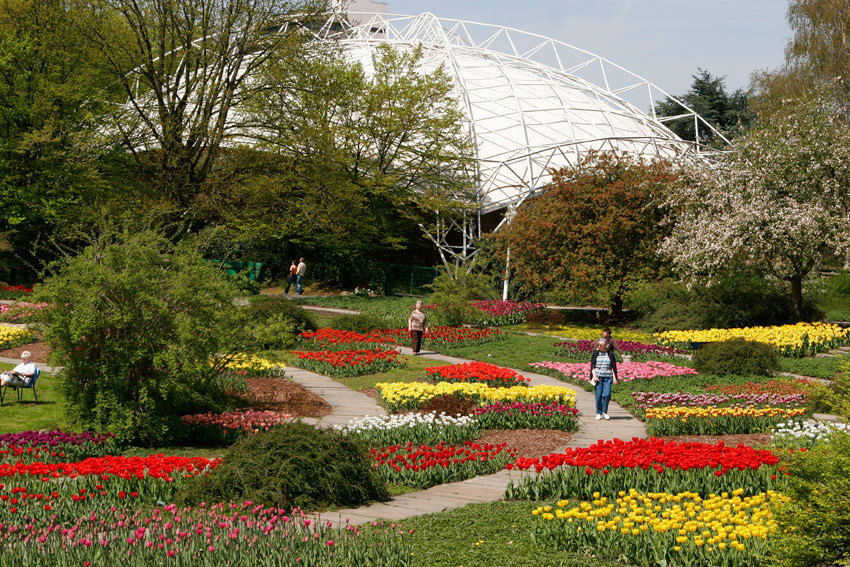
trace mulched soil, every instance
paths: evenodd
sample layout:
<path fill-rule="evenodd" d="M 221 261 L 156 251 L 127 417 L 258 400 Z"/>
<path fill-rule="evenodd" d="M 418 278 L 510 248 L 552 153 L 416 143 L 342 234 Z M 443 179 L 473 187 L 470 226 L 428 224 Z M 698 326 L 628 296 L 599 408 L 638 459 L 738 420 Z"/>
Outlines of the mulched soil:
<path fill-rule="evenodd" d="M 489 430 L 475 442 L 495 444 L 507 443 L 508 447 L 517 450 L 516 457 L 537 458 L 553 452 L 567 444 L 571 440 L 573 433 L 555 430 L 539 430 L 520 429 L 516 430 Z"/>
<path fill-rule="evenodd" d="M 47 358 L 51 351 L 49 346 L 45 343 L 40 342 L 36 342 L 0 351 L 0 357 L 19 359 L 22 352 L 25 351 L 30 351 L 32 356 L 32 360 L 37 363 L 47 363 Z"/>
<path fill-rule="evenodd" d="M 321 417 L 332 413 L 332 408 L 324 399 L 296 383 L 280 378 L 247 378 L 246 383 L 249 391 L 247 400 L 254 409 L 288 413 L 296 417 Z"/>
<path fill-rule="evenodd" d="M 662 438 L 668 441 L 675 441 L 681 443 L 690 443 L 694 442 L 715 444 L 719 441 L 723 441 L 725 445 L 734 447 L 740 444 L 751 446 L 756 446 L 769 445 L 771 438 L 770 434 L 760 433 L 752 434 L 721 435 L 715 436 L 668 436 Z"/>

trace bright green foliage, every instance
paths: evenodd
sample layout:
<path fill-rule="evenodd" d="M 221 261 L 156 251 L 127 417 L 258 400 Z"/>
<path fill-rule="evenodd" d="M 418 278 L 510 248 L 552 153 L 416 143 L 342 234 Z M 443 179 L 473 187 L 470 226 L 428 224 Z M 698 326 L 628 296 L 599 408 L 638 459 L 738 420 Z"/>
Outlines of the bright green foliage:
<path fill-rule="evenodd" d="M 234 332 L 235 339 L 241 344 L 243 349 L 252 350 L 284 349 L 291 348 L 295 343 L 296 338 L 302 331 L 311 331 L 317 329 L 311 313 L 281 297 L 259 295 L 253 298 L 249 304 L 241 310 Z"/>
<path fill-rule="evenodd" d="M 753 376 L 771 375 L 779 366 L 778 355 L 773 347 L 767 344 L 741 339 L 734 339 L 726 341 L 705 344 L 693 353 L 694 368 L 701 374 Z"/>
<path fill-rule="evenodd" d="M 27 263 L 33 262 L 30 247 L 39 234 L 49 234 L 82 202 L 91 196 L 100 184 L 84 146 L 76 138 L 96 104 L 93 95 L 101 83 L 91 65 L 92 61 L 77 29 L 79 15 L 75 5 L 61 0 L 6 0 L 0 4 L 0 204 L 0 280 L 33 282 L 36 274 Z"/>
<path fill-rule="evenodd" d="M 850 358 L 842 357 L 837 364 L 839 373 L 835 378 L 831 386 L 823 391 L 824 401 L 833 413 L 841 416 L 850 421 Z"/>
<path fill-rule="evenodd" d="M 776 538 L 776 551 L 773 564 L 784 567 L 812 567 L 845 566 L 850 564 L 850 461 L 850 434 L 834 434 L 827 443 L 820 444 L 813 450 L 794 453 L 788 470 L 790 474 L 787 494 L 791 499 L 777 514 L 782 536 Z"/>
<path fill-rule="evenodd" d="M 250 501 L 282 507 L 298 507 L 314 510 L 335 506 L 358 506 L 372 501 L 389 499 L 385 483 L 372 469 L 368 449 L 356 437 L 299 423 L 293 423 L 260 433 L 235 444 L 224 457 L 223 462 L 208 477 L 200 478 L 196 484 L 176 496 L 176 503 L 196 505 L 200 502 Z"/>
<path fill-rule="evenodd" d="M 120 443 L 167 444 L 180 433 L 179 416 L 186 413 L 199 413 L 212 409 L 221 393 L 216 377 L 218 372 L 208 361 L 225 346 L 221 335 L 237 289 L 227 275 L 193 251 L 190 239 L 176 246 L 159 234 L 144 232 L 134 234 L 111 232 L 99 237 L 75 257 L 68 257 L 52 264 L 51 275 L 37 291 L 38 299 L 52 303 L 44 336 L 53 348 L 52 363 L 65 367 L 61 375 L 69 416 L 80 429 L 114 433 Z"/>
<path fill-rule="evenodd" d="M 500 231 L 496 236 L 502 247 L 511 249 L 512 281 L 524 295 L 532 296 L 537 292 L 547 292 L 554 300 L 571 301 L 597 300 L 607 302 L 615 313 L 621 311 L 624 293 L 641 281 L 655 281 L 666 274 L 666 268 L 655 252 L 668 229 L 660 224 L 663 216 L 656 203 L 658 198 L 681 180 L 681 174 L 667 161 L 643 162 L 613 153 L 590 154 L 576 169 L 563 169 L 556 173 L 550 186 L 538 197 L 529 200 L 519 209 L 508 230 Z"/>
<path fill-rule="evenodd" d="M 494 297 L 495 290 L 489 278 L 486 274 L 473 270 L 466 266 L 460 266 L 449 265 L 439 267 L 439 274 L 430 286 L 433 292 L 428 301 L 438 306 L 430 323 L 451 326 L 456 326 L 470 323 L 476 319 L 481 319 L 482 312 L 472 302 L 478 299 L 490 299 Z"/>

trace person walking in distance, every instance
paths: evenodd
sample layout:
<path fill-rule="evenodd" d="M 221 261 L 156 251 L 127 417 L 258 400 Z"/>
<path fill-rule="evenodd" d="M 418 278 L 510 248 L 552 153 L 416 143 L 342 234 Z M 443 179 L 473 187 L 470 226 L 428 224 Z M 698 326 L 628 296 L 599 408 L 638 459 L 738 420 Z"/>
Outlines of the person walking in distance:
<path fill-rule="evenodd" d="M 590 364 L 591 382 L 595 387 L 596 411 L 596 420 L 604 419 L 609 421 L 610 417 L 607 412 L 611 396 L 612 384 L 618 383 L 616 360 L 613 353 L 609 349 L 609 343 L 604 339 L 599 339 L 592 354 Z"/>
<path fill-rule="evenodd" d="M 296 272 L 295 293 L 299 295 L 303 294 L 303 279 L 306 273 L 306 265 L 305 260 L 302 256 L 296 268 Z"/>
<path fill-rule="evenodd" d="M 408 326 L 411 338 L 413 354 L 419 356 L 423 333 L 427 331 L 427 319 L 425 314 L 422 310 L 422 301 L 417 301 L 414 309 L 409 317 Z"/>
<path fill-rule="evenodd" d="M 605 328 L 603 331 L 602 341 L 603 340 L 607 341 L 609 353 L 610 352 L 618 354 L 622 356 L 622 353 L 619 348 L 616 340 L 612 336 L 612 332 L 610 328 Z"/>
<path fill-rule="evenodd" d="M 292 260 L 285 290 L 285 294 L 289 293 L 290 288 L 296 281 L 297 264 L 295 260 Z M 297 292 L 297 286 L 296 289 Z"/>

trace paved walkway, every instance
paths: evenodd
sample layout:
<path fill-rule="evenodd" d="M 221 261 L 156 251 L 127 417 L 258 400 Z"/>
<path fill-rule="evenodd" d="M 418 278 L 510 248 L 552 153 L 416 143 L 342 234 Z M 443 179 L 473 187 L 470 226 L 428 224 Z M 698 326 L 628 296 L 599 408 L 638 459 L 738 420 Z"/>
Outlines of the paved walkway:
<path fill-rule="evenodd" d="M 394 497 L 390 501 L 352 509 L 343 509 L 323 517 L 326 522 L 338 518 L 341 525 L 347 523 L 357 525 L 380 519 L 397 521 L 414 516 L 441 512 L 470 504 L 497 501 L 502 498 L 509 483 L 533 473 L 504 470 L 494 474 L 481 476 L 455 483 L 439 485 L 431 488 Z M 576 390 L 576 406 L 579 411 L 579 430 L 567 445 L 556 450 L 560 452 L 568 448 L 586 447 L 600 440 L 627 439 L 647 436 L 643 424 L 612 401 L 609 407 L 610 421 L 595 420 L 595 399 L 593 394 L 577 387 L 569 386 Z M 287 377 L 326 399 L 333 408 L 333 413 L 319 420 L 310 421 L 320 426 L 345 425 L 349 420 L 369 415 L 386 415 L 385 411 L 372 399 L 324 376 L 287 366 Z M 531 385 L 569 385 L 553 377 L 522 371 L 522 375 L 531 379 Z M 463 363 L 469 360 L 424 352 L 419 356 L 450 363 Z M 401 347 L 401 353 L 412 356 L 410 348 Z"/>

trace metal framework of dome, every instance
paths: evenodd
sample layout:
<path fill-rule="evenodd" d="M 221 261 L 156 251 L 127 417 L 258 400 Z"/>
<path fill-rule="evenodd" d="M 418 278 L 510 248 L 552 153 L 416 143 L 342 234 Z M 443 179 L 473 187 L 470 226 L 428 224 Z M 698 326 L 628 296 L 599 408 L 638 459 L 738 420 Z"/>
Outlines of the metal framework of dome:
<path fill-rule="evenodd" d="M 349 53 L 370 72 L 373 51 L 380 43 L 404 49 L 421 44 L 424 48 L 423 73 L 442 66 L 452 77 L 474 146 L 477 186 L 475 204 L 478 217 L 445 227 L 436 240 L 441 248 L 467 257 L 469 244 L 480 234 L 481 216 L 500 209 L 513 208 L 547 184 L 551 178 L 550 170 L 577 164 L 590 151 L 614 150 L 644 157 L 702 156 L 707 150 L 699 142 L 709 130 L 715 138 L 726 139 L 695 112 L 682 102 L 679 115 L 663 117 L 655 115 L 655 101 L 668 98 L 677 100 L 647 80 L 603 58 L 557 40 L 511 28 L 459 20 L 441 19 L 427 12 L 416 16 L 356 13 L 356 17 L 330 16 L 318 36 L 340 40 Z M 698 143 L 681 140 L 663 124 L 685 118 L 694 120 Z M 445 242 L 448 232 L 463 232 L 461 244 Z"/>

